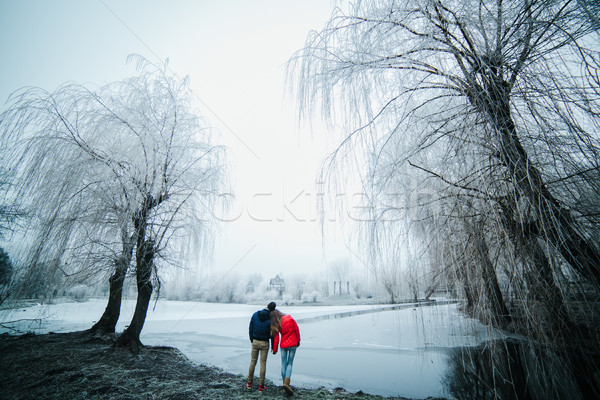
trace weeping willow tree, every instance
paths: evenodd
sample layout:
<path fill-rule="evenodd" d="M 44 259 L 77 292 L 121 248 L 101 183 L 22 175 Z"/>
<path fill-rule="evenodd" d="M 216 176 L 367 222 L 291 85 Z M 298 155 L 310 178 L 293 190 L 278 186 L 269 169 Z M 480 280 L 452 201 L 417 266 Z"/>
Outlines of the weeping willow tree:
<path fill-rule="evenodd" d="M 597 380 L 600 315 L 596 304 L 600 293 L 600 134 L 600 44 L 597 3 L 588 1 L 522 0 L 518 1 L 382 0 L 355 2 L 345 10 L 337 9 L 322 31 L 310 33 L 305 46 L 292 61 L 302 115 L 317 111 L 334 126 L 342 121 L 347 130 L 338 149 L 331 155 L 328 166 L 345 165 L 348 159 L 367 159 L 364 178 L 370 193 L 372 215 L 366 229 L 370 251 L 379 260 L 395 255 L 400 242 L 410 240 L 409 251 L 437 262 L 429 272 L 445 278 L 458 295 L 463 296 L 470 311 L 492 326 L 522 334 L 556 352 L 578 382 L 579 395 L 596 398 L 600 393 Z M 395 193 L 395 202 L 384 199 Z"/>
<path fill-rule="evenodd" d="M 210 229 L 213 209 L 219 205 L 219 190 L 224 184 L 224 148 L 213 143 L 212 130 L 207 127 L 194 106 L 194 97 L 187 78 L 181 78 L 169 71 L 168 66 L 157 66 L 138 56 L 131 56 L 137 63 L 138 75 L 92 90 L 80 84 L 67 83 L 51 93 L 38 89 L 24 89 L 13 96 L 0 121 L 0 133 L 6 150 L 2 162 L 10 167 L 13 189 L 6 194 L 28 212 L 28 223 L 12 239 L 25 239 L 19 243 L 23 257 L 20 280 L 26 289 L 36 278 L 47 284 L 60 285 L 75 279 L 85 283 L 109 273 L 110 292 L 105 312 L 91 330 L 113 333 L 119 316 L 124 280 L 133 261 L 138 294 L 135 312 L 129 325 L 117 342 L 136 350 L 141 344 L 139 338 L 152 294 L 160 288 L 161 267 L 171 264 L 184 267 L 188 255 L 207 249 L 211 241 Z"/>

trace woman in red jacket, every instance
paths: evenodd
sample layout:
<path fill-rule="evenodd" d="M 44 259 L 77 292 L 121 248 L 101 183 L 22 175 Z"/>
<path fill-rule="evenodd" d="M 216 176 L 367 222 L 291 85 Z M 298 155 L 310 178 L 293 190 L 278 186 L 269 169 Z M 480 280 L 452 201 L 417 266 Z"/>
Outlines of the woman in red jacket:
<path fill-rule="evenodd" d="M 279 343 L 281 347 L 281 353 L 282 365 L 281 370 L 284 392 L 289 395 L 293 394 L 290 384 L 293 362 L 296 350 L 300 343 L 300 334 L 298 326 L 295 320 L 289 315 L 282 313 L 276 309 L 270 313 L 271 325 L 271 334 L 274 338 L 273 343 L 273 354 L 277 353 Z"/>

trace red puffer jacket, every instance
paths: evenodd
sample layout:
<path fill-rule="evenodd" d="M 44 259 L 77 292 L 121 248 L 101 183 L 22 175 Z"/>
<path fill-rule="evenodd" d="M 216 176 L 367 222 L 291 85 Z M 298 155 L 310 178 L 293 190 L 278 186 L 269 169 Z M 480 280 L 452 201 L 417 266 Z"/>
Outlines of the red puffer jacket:
<path fill-rule="evenodd" d="M 279 333 L 274 336 L 273 351 L 274 355 L 278 350 L 279 342 L 281 342 L 281 348 L 287 348 L 301 345 L 300 344 L 300 334 L 298 326 L 295 320 L 289 315 L 284 315 L 281 320 L 281 328 Z"/>

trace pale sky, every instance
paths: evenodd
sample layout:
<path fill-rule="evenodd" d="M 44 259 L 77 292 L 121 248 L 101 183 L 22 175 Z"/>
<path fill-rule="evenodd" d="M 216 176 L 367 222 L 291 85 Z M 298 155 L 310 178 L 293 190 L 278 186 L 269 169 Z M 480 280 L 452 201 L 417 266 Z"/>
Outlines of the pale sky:
<path fill-rule="evenodd" d="M 127 54 L 137 53 L 153 61 L 169 57 L 171 69 L 180 75 L 189 75 L 191 85 L 199 97 L 202 113 L 221 133 L 221 143 L 227 146 L 231 175 L 236 198 L 229 216 L 222 217 L 235 220 L 221 224 L 211 268 L 220 271 L 241 274 L 260 272 L 267 278 L 276 273 L 314 272 L 324 269 L 328 262 L 352 255 L 343 238 L 326 236 L 324 249 L 315 207 L 319 191 L 316 181 L 321 161 L 336 142 L 317 122 L 300 124 L 293 103 L 293 94 L 285 90 L 285 64 L 294 52 L 302 48 L 309 30 L 319 30 L 328 19 L 334 6 L 330 0 L 246 0 L 200 1 L 34 0 L 0 0 L 0 98 L 2 105 L 10 93 L 23 86 L 37 86 L 51 91 L 66 81 L 101 85 L 135 74 L 134 66 L 126 64 Z"/>

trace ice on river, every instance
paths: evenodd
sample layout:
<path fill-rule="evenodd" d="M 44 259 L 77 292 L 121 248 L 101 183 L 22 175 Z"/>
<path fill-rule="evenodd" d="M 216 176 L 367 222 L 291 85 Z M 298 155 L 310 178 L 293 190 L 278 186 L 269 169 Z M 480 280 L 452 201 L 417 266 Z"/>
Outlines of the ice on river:
<path fill-rule="evenodd" d="M 447 369 L 447 348 L 476 345 L 489 338 L 482 326 L 460 314 L 456 304 L 417 307 L 409 306 L 401 309 L 381 311 L 385 306 L 374 305 L 348 306 L 281 306 L 280 310 L 293 316 L 299 323 L 302 340 L 296 355 L 292 377 L 292 385 L 314 387 L 343 387 L 350 391 L 361 390 L 368 393 L 419 398 L 444 395 L 443 379 Z M 214 365 L 230 372 L 246 374 L 250 357 L 248 327 L 250 315 L 265 305 L 249 305 L 170 301 L 161 300 L 149 311 L 141 337 L 143 344 L 177 347 L 190 359 L 196 362 Z M 91 300 L 86 302 L 39 305 L 21 309 L 0 311 L 0 322 L 22 320 L 15 325 L 22 331 L 47 332 L 63 332 L 88 329 L 102 313 L 106 304 L 105 300 Z M 267 365 L 267 377 L 278 384 L 280 380 L 280 353 L 274 356 L 270 353 Z M 133 314 L 135 302 L 127 299 L 122 306 L 122 315 L 116 330 L 123 330 Z"/>

